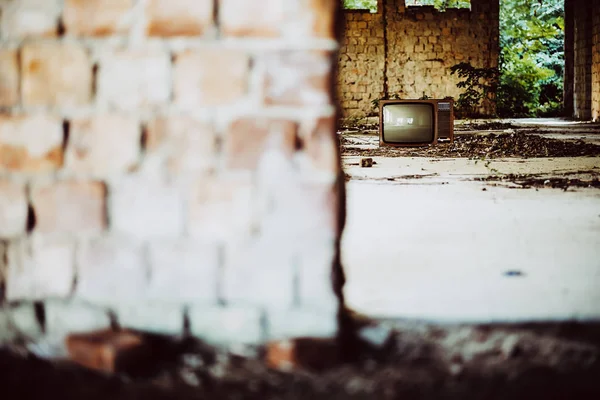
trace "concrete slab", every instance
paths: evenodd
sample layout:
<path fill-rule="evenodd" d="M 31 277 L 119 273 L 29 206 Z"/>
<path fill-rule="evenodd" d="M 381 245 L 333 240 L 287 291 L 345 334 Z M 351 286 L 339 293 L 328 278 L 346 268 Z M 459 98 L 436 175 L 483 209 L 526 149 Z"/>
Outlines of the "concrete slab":
<path fill-rule="evenodd" d="M 391 318 L 413 318 L 444 322 L 510 322 L 580 320 L 600 320 L 600 191 L 592 189 L 564 192 L 558 189 L 520 190 L 489 186 L 483 191 L 484 183 L 453 180 L 449 185 L 423 184 L 423 180 L 410 180 L 398 184 L 390 182 L 352 181 L 347 183 L 348 217 L 342 244 L 342 259 L 348 278 L 345 292 L 348 305 L 358 311 L 374 317 Z M 418 160 L 413 160 L 395 174 L 407 174 L 419 168 Z M 568 160 L 559 160 L 560 164 L 566 168 Z M 425 168 L 435 170 L 435 163 Z M 393 164 L 403 160 L 388 160 Z"/>

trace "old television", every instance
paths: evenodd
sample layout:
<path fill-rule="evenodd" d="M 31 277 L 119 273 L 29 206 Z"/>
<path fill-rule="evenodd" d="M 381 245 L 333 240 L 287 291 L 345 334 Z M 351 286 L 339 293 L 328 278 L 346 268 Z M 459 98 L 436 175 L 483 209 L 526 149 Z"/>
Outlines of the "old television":
<path fill-rule="evenodd" d="M 424 146 L 444 142 L 451 142 L 454 138 L 454 132 L 453 99 L 433 99 L 419 100 L 400 99 L 380 101 L 379 129 L 380 146 Z"/>

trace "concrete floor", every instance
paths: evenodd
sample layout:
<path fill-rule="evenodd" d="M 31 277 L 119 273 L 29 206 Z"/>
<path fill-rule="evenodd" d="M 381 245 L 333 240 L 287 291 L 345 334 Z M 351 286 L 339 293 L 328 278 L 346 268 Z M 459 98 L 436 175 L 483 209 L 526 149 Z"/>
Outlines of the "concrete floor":
<path fill-rule="evenodd" d="M 478 176 L 489 176 L 492 167 L 497 174 L 530 172 L 551 175 L 580 171 L 600 171 L 600 158 L 497 160 L 487 166 L 467 160 L 411 158 L 375 158 L 377 165 L 368 169 L 352 166 L 359 160 L 355 157 L 344 157 L 345 172 L 353 178 L 347 184 L 347 223 L 342 242 L 342 260 L 348 277 L 345 292 L 348 305 L 357 311 L 373 317 L 388 318 L 413 318 L 438 322 L 466 323 L 580 320 L 600 320 L 600 189 L 517 189 L 472 180 Z M 421 179 L 401 178 L 412 174 L 423 175 Z M 396 182 L 387 181 L 387 177 L 399 177 Z"/>

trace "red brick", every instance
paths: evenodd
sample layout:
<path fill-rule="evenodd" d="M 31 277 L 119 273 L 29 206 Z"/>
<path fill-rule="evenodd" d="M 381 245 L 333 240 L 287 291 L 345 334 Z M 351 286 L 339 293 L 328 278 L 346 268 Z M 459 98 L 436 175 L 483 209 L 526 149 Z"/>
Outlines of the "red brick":
<path fill-rule="evenodd" d="M 104 372 L 113 373 L 117 371 L 119 358 L 127 355 L 127 353 L 140 348 L 144 342 L 141 335 L 128 331 L 113 331 L 108 329 L 89 333 L 75 333 L 68 336 L 65 341 L 68 354 L 71 361 L 88 368 Z"/>
<path fill-rule="evenodd" d="M 25 172 L 40 172 L 57 170 L 63 163 L 63 139 L 62 124 L 60 120 L 48 116 L 38 115 L 30 117 L 18 116 L 0 116 L 0 170 L 4 169 Z"/>
<path fill-rule="evenodd" d="M 105 203 L 106 189 L 104 184 L 96 182 L 73 182 L 59 182 L 51 186 L 40 186 L 31 188 L 31 197 L 36 219 L 35 231 L 43 233 L 100 233 L 106 226 Z"/>
<path fill-rule="evenodd" d="M 19 184 L 12 183 L 7 180 L 0 180 L 0 238 L 10 238 L 18 236 L 25 233 L 26 229 L 28 209 L 27 200 L 24 186 Z"/>
<path fill-rule="evenodd" d="M 168 53 L 161 51 L 138 51 L 116 50 L 102 55 L 98 74 L 97 89 L 98 102 L 103 105 L 129 110 L 144 107 L 151 107 L 162 106 L 168 102 L 171 94 L 170 84 L 171 78 L 171 61 Z"/>
<path fill-rule="evenodd" d="M 17 51 L 4 49 L 5 50 L 0 50 L 0 107 L 6 107 L 15 106 L 19 100 L 19 71 L 18 66 Z"/>
<path fill-rule="evenodd" d="M 37 42 L 24 45 L 21 55 L 22 61 L 22 100 L 24 105 L 31 106 L 45 105 L 50 106 L 71 106 L 90 103 L 92 90 L 92 69 L 89 57 L 85 49 L 77 44 L 69 43 L 48 42 L 44 43 Z"/>
<path fill-rule="evenodd" d="M 213 17 L 213 0 L 172 0 L 168 1 L 160 0 L 150 0 L 147 7 L 147 16 L 148 20 L 147 33 L 151 36 L 161 36 L 165 37 L 174 36 L 194 36 L 201 35 L 205 32 L 206 28 L 212 25 Z"/>
<path fill-rule="evenodd" d="M 338 174 L 340 170 L 340 158 L 336 133 L 336 121 L 334 117 L 329 117 L 305 121 L 300 125 L 300 136 L 306 153 L 311 161 L 314 168 L 320 171 L 324 171 Z"/>
<path fill-rule="evenodd" d="M 179 172 L 202 171 L 206 170 L 214 165 L 216 150 L 216 136 L 214 130 L 208 125 L 191 117 L 182 116 L 156 118 L 148 126 L 147 131 L 146 152 L 150 156 L 164 152 L 166 157 L 166 166 L 169 171 L 175 173 Z"/>
<path fill-rule="evenodd" d="M 132 9 L 133 0 L 65 0 L 63 17 L 66 33 L 81 36 L 104 36 L 127 33 L 130 27 L 131 16 L 126 14 Z"/>
<path fill-rule="evenodd" d="M 216 240 L 239 236 L 247 236 L 252 230 L 255 213 L 253 205 L 253 193 L 250 179 L 239 178 L 208 178 L 204 177 L 192 185 L 188 205 L 188 232 L 194 239 Z"/>
<path fill-rule="evenodd" d="M 6 294 L 7 300 L 35 300 L 49 297 L 58 298 L 64 298 L 69 296 L 72 290 L 74 275 L 74 255 L 75 247 L 73 242 L 68 238 L 52 236 L 44 237 L 37 236 L 31 239 L 9 242 L 8 253 L 8 268 Z"/>
<path fill-rule="evenodd" d="M 275 37 L 280 36 L 281 29 L 284 24 L 285 16 L 285 6 L 286 0 L 263 0 L 259 6 L 253 2 L 245 0 L 219 0 L 219 6 L 220 28 L 224 36 L 251 37 Z"/>
<path fill-rule="evenodd" d="M 187 51 L 176 56 L 175 63 L 174 90 L 175 102 L 188 107 L 203 106 L 215 106 L 224 105 L 238 100 L 246 94 L 249 68 L 249 56 L 241 51 L 229 50 L 206 49 L 194 51 Z"/>
<path fill-rule="evenodd" d="M 288 52 L 275 54 L 267 58 L 268 67 L 266 75 L 265 86 L 266 93 L 265 104 L 270 105 L 303 106 L 321 106 L 331 104 L 331 83 L 332 63 L 331 54 L 324 51 L 318 52 Z"/>
<path fill-rule="evenodd" d="M 260 159 L 266 148 L 274 146 L 291 156 L 295 150 L 296 136 L 296 127 L 295 123 L 289 121 L 247 117 L 241 119 L 235 120 L 228 129 L 225 141 L 226 163 L 227 167 L 231 169 L 245 169 L 252 170 L 256 168 Z"/>
<path fill-rule="evenodd" d="M 340 354 L 339 347 L 334 340 L 316 339 L 308 338 L 298 338 L 300 339 L 276 341 L 269 342 L 266 347 L 265 360 L 267 365 L 271 368 L 287 371 L 298 369 L 304 369 L 323 370 L 338 365 L 341 359 Z"/>
<path fill-rule="evenodd" d="M 129 170 L 137 164 L 140 156 L 140 149 L 141 127 L 138 121 L 133 118 L 113 114 L 84 119 L 71 120 L 69 140 L 65 156 L 65 167 L 77 172 L 96 174 L 107 174 Z"/>
<path fill-rule="evenodd" d="M 58 24 L 61 11 L 61 0 L 14 0 L 12 1 L 3 1 L 0 25 L 1 34 L 6 38 L 20 38 L 40 36 L 52 37 L 57 35 L 58 31 Z"/>

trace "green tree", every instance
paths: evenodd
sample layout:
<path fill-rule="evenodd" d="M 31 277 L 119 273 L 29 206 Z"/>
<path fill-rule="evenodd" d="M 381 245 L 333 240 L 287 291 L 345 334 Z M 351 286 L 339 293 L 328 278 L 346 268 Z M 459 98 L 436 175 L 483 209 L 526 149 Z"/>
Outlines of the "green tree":
<path fill-rule="evenodd" d="M 500 21 L 501 25 L 500 44 L 501 48 L 500 65 L 501 74 L 497 97 L 497 109 L 500 116 L 542 116 L 557 115 L 561 112 L 564 63 L 563 45 L 564 41 L 564 17 L 563 0 L 512 0 L 500 2 Z"/>
<path fill-rule="evenodd" d="M 373 12 L 377 12 L 377 0 L 344 0 L 344 8 L 351 9 L 363 9 L 367 10 L 367 9 Z"/>

